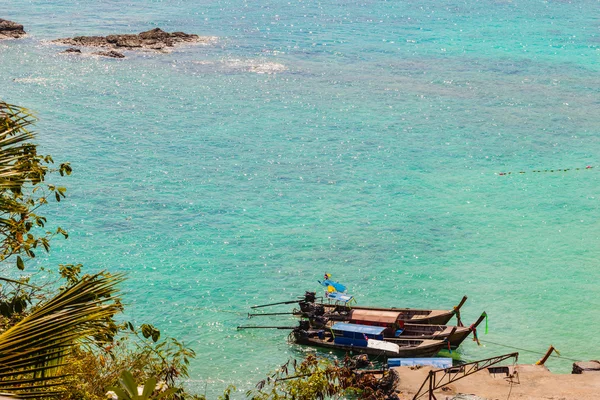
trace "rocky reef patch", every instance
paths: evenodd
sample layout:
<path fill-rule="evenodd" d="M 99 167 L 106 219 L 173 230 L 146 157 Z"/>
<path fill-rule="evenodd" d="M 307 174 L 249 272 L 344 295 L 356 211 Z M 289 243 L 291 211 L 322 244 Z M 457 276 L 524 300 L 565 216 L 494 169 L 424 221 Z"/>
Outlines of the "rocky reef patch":
<path fill-rule="evenodd" d="M 193 43 L 208 44 L 214 42 L 216 38 L 212 37 L 204 37 L 194 34 L 189 34 L 182 32 L 166 32 L 158 28 L 136 34 L 119 34 L 104 36 L 78 36 L 71 38 L 63 38 L 54 40 L 53 42 L 72 46 L 95 47 L 100 47 L 119 50 L 147 50 L 166 51 L 178 45 L 188 43 Z"/>
<path fill-rule="evenodd" d="M 9 20 L 0 19 L 0 40 L 5 39 L 15 39 L 23 37 L 26 33 L 24 29 L 23 25 L 17 23 Z"/>

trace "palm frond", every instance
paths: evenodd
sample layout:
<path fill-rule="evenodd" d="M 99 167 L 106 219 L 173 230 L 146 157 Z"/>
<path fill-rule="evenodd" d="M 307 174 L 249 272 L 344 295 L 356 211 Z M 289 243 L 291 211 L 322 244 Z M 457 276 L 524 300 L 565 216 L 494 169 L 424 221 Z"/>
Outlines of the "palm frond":
<path fill-rule="evenodd" d="M 75 346 L 86 341 L 93 341 L 92 337 L 109 336 L 114 334 L 115 327 L 112 317 L 121 310 L 117 295 L 116 285 L 124 279 L 121 275 L 98 274 L 86 277 L 74 285 L 62 291 L 52 299 L 40 305 L 28 316 L 0 335 L 0 392 L 16 394 L 19 398 L 30 398 L 55 397 L 60 395 L 61 367 L 65 358 Z"/>

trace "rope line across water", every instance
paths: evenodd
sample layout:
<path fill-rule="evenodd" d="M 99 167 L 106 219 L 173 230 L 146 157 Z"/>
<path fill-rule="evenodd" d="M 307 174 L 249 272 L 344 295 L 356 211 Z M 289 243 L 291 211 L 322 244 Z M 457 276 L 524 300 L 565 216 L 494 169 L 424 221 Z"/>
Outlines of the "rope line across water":
<path fill-rule="evenodd" d="M 545 355 L 545 352 L 534 351 L 532 350 L 516 347 L 502 344 L 480 339 L 482 343 L 490 344 L 517 350 L 534 354 L 541 355 Z M 562 356 L 558 356 L 553 354 L 549 357 L 554 357 L 556 358 L 568 360 L 574 362 L 581 361 Z"/>

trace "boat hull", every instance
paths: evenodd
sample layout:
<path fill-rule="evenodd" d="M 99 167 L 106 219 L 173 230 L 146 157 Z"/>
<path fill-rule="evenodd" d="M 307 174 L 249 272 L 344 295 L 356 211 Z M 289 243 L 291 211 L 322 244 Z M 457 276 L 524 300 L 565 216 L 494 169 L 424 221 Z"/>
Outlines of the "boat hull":
<path fill-rule="evenodd" d="M 404 332 L 397 338 L 384 338 L 384 340 L 392 342 L 405 339 L 420 340 L 424 339 L 437 340 L 444 340 L 450 343 L 450 349 L 457 349 L 463 341 L 468 337 L 471 331 L 468 327 L 456 327 L 444 325 L 437 327 L 437 330 L 431 331 L 433 325 L 419 324 L 404 324 Z"/>
<path fill-rule="evenodd" d="M 379 356 L 399 358 L 422 357 L 433 357 L 447 345 L 442 341 L 436 340 L 413 341 L 422 343 L 409 346 L 401 346 L 398 352 L 376 349 L 368 347 L 337 344 L 330 338 L 320 339 L 317 337 L 294 336 L 295 342 L 298 344 L 342 351 L 343 352 L 357 354 L 364 354 L 381 357 Z M 395 344 L 401 344 L 398 340 Z M 412 341 L 405 340 L 404 343 Z"/>
<path fill-rule="evenodd" d="M 330 320 L 343 321 L 347 321 L 351 319 L 351 310 L 364 310 L 400 313 L 397 320 L 417 324 L 440 325 L 446 325 L 456 313 L 452 310 L 432 310 L 404 308 L 388 308 L 357 306 L 349 307 L 324 303 L 318 304 L 313 304 L 307 305 L 301 305 L 300 310 L 296 309 L 293 313 L 298 316 L 309 317 L 316 315 L 322 315 Z M 314 310 L 320 310 L 317 314 Z"/>

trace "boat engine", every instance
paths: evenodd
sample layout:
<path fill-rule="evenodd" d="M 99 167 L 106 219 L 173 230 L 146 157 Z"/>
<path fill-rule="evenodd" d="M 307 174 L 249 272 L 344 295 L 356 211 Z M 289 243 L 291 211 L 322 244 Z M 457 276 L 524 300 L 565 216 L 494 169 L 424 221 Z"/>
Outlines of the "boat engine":
<path fill-rule="evenodd" d="M 317 316 L 321 316 L 325 314 L 325 309 L 323 305 L 317 304 L 319 305 L 315 305 L 314 310 L 314 314 Z"/>
<path fill-rule="evenodd" d="M 314 307 L 314 303 L 310 303 L 305 301 L 300 301 L 299 304 L 300 310 L 304 313 L 312 313 L 312 311 Z"/>
<path fill-rule="evenodd" d="M 314 292 L 306 291 L 305 293 L 304 300 L 305 302 L 314 303 L 316 300 L 316 292 Z"/>
<path fill-rule="evenodd" d="M 311 321 L 313 327 L 318 329 L 325 328 L 326 325 L 329 320 L 327 317 L 321 316 L 314 316 Z"/>
<path fill-rule="evenodd" d="M 299 322 L 299 326 L 298 328 L 302 330 L 307 331 L 311 329 L 310 321 L 308 320 L 302 320 L 300 321 Z"/>

